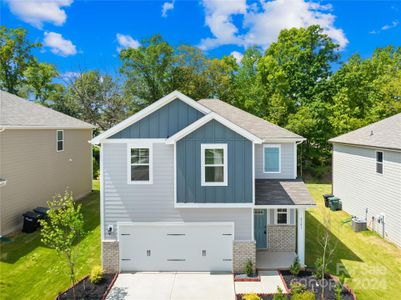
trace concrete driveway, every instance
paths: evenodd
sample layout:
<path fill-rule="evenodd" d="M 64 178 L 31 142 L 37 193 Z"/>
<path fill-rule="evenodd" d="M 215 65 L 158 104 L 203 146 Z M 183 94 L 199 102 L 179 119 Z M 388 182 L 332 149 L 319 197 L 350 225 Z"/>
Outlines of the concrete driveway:
<path fill-rule="evenodd" d="M 140 273 L 127 273 L 119 275 L 107 298 L 109 300 L 135 299 L 136 300 L 189 300 L 208 300 L 212 299 L 219 300 L 235 300 L 233 274 L 227 274 L 193 273 L 144 273 Z"/>

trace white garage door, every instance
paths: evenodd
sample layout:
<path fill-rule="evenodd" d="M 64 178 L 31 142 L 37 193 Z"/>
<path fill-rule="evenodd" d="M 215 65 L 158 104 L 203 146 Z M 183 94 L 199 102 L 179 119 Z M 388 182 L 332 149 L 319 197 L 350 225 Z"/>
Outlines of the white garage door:
<path fill-rule="evenodd" d="M 118 228 L 120 253 L 120 265 L 121 271 L 232 271 L 232 246 L 234 235 L 234 227 L 233 223 L 191 223 L 141 223 L 119 224 Z"/>

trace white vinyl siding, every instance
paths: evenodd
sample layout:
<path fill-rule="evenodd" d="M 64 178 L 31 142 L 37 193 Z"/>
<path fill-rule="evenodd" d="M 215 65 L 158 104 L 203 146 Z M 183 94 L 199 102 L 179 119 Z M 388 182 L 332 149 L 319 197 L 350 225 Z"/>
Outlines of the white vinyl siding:
<path fill-rule="evenodd" d="M 401 152 L 396 152 L 377 149 L 383 152 L 383 174 L 376 173 L 376 150 L 360 147 L 335 144 L 333 151 L 333 193 L 341 199 L 343 204 L 343 209 L 350 214 L 364 218 L 368 208 L 367 217 L 368 226 L 386 238 L 396 243 L 401 247 L 401 233 L 400 229 L 401 211 Z M 384 227 L 377 222 L 377 217 L 383 212 L 385 216 L 385 223 Z"/>
<path fill-rule="evenodd" d="M 117 228 L 116 222 L 228 222 L 235 222 L 235 240 L 250 240 L 252 227 L 252 208 L 184 208 L 180 209 L 174 208 L 174 146 L 161 143 L 153 143 L 153 185 L 137 185 L 127 184 L 127 177 L 128 173 L 124 171 L 128 149 L 127 144 L 102 144 L 103 153 L 104 189 L 104 222 L 103 227 L 106 232 L 109 224 Z M 105 232 L 105 239 L 116 239 L 115 230 L 109 237 Z"/>
<path fill-rule="evenodd" d="M 296 151 L 296 147 L 295 143 L 280 143 L 280 172 L 266 173 L 264 169 L 265 164 L 264 161 L 264 147 L 267 145 L 278 145 L 277 144 L 255 144 L 255 179 L 292 179 L 296 178 Z"/>

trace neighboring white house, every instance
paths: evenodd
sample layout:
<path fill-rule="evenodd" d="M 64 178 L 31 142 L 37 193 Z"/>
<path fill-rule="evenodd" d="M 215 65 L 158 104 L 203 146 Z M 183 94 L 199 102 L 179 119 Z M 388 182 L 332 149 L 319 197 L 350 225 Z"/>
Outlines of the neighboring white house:
<path fill-rule="evenodd" d="M 375 231 L 383 237 L 401 247 L 401 113 L 330 140 L 333 145 L 333 194 L 341 198 L 344 210 L 354 216 L 366 218 L 368 227 Z"/>
<path fill-rule="evenodd" d="M 178 92 L 173 92 L 93 139 L 92 143 L 101 145 L 100 159 L 101 177 L 101 231 L 103 267 L 108 271 L 224 271 L 243 272 L 245 265 L 249 259 L 259 269 L 289 267 L 297 254 L 302 265 L 305 258 L 305 209 L 316 205 L 302 180 L 297 179 L 297 146 L 305 138 L 216 99 L 195 101 Z"/>

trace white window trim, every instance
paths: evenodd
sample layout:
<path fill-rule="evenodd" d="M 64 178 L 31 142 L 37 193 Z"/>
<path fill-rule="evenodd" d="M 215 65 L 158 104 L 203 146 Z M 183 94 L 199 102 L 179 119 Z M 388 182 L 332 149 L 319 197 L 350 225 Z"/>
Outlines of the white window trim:
<path fill-rule="evenodd" d="M 264 144 L 263 147 L 263 173 L 268 174 L 280 174 L 281 172 L 281 145 L 279 144 Z M 268 171 L 265 170 L 265 148 L 278 148 L 279 150 L 279 170 L 274 172 Z"/>
<path fill-rule="evenodd" d="M 64 130 L 56 130 L 56 152 L 63 152 L 64 150 Z M 58 142 L 62 141 L 60 142 L 62 142 L 62 150 L 58 150 Z M 60 140 L 58 140 L 58 133 L 61 132 L 62 132 L 62 139 Z"/>
<path fill-rule="evenodd" d="M 228 171 L 227 148 L 227 144 L 201 144 L 201 185 L 204 186 L 227 186 L 228 184 Z M 223 178 L 224 178 L 223 182 L 206 182 L 205 179 L 205 149 L 223 149 L 223 154 L 224 158 L 223 163 Z M 214 165 L 217 166 L 219 165 Z"/>
<path fill-rule="evenodd" d="M 278 208 L 281 209 L 286 209 L 287 221 L 286 223 L 281 223 L 279 224 L 278 221 L 278 209 L 275 209 L 274 212 L 274 223 L 275 225 L 290 225 L 290 210 L 287 208 Z M 280 212 L 280 214 L 285 214 L 281 212 Z"/>
<path fill-rule="evenodd" d="M 129 184 L 142 185 L 153 184 L 153 145 L 148 143 L 142 145 L 136 144 L 127 144 L 127 183 Z M 135 181 L 131 180 L 131 149 L 133 148 L 145 148 L 149 149 L 149 180 L 147 181 Z"/>
<path fill-rule="evenodd" d="M 375 153 L 375 173 L 379 175 L 383 175 L 384 173 L 384 151 L 382 151 L 376 150 Z M 381 152 L 382 154 L 382 162 L 378 162 L 377 157 L 377 153 L 378 153 Z M 377 164 L 381 164 L 382 166 L 382 173 L 377 172 Z"/>

